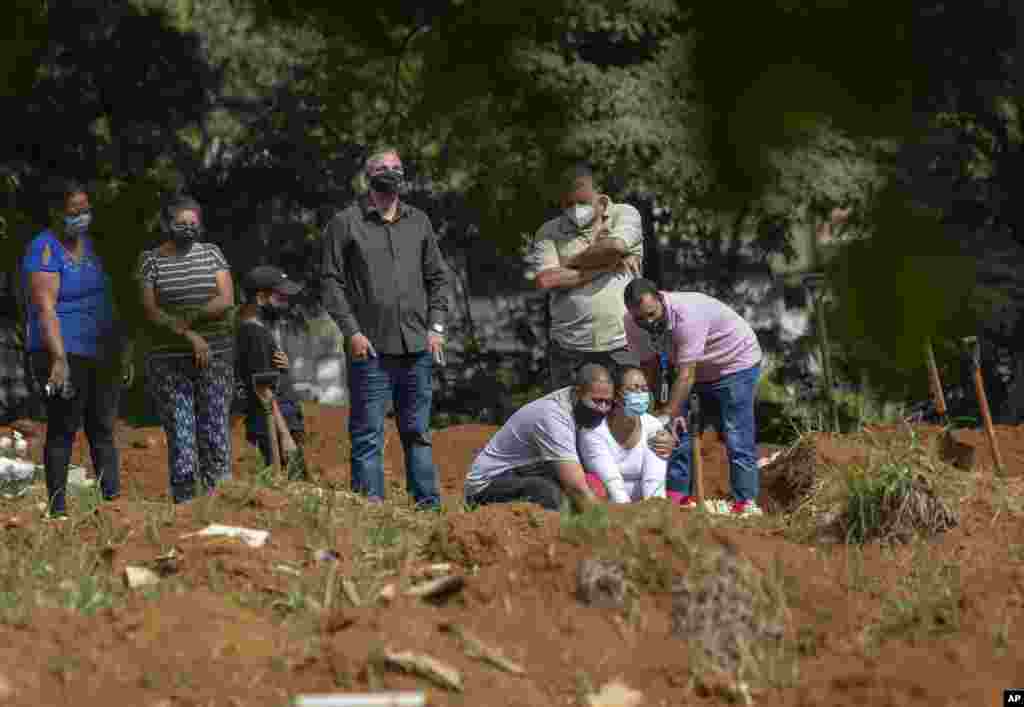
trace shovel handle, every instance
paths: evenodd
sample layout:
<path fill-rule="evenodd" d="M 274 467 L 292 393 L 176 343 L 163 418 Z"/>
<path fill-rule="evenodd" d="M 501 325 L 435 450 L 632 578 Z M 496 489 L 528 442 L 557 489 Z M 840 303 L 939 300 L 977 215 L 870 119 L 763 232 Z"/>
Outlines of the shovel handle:
<path fill-rule="evenodd" d="M 980 344 L 976 336 L 963 339 L 964 346 L 968 348 L 976 394 L 997 475 L 1003 475 L 1004 468 L 985 390 L 981 364 Z"/>
<path fill-rule="evenodd" d="M 273 411 L 273 401 L 266 408 L 265 419 L 268 433 L 271 456 L 271 465 L 276 476 L 279 475 L 282 469 L 279 441 Z"/>
<path fill-rule="evenodd" d="M 699 396 L 695 394 L 691 394 L 688 427 L 690 435 L 692 448 L 692 483 L 693 495 L 696 499 L 699 507 L 703 507 L 704 493 L 703 467 L 701 449 L 701 434 L 703 430 L 703 412 L 701 408 Z"/>
<path fill-rule="evenodd" d="M 940 417 L 945 418 L 947 414 L 947 410 L 943 390 L 931 340 L 927 339 L 925 347 L 926 359 L 928 369 L 929 379 L 933 400 L 937 413 Z"/>

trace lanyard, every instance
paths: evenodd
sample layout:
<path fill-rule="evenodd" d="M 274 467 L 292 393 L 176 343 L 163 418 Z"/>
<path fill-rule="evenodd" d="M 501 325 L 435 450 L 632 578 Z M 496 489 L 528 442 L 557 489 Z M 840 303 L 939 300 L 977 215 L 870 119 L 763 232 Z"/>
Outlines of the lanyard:
<path fill-rule="evenodd" d="M 669 382 L 668 378 L 669 361 L 667 352 L 662 351 L 659 355 L 658 359 L 659 367 L 659 402 L 664 403 L 669 400 Z"/>

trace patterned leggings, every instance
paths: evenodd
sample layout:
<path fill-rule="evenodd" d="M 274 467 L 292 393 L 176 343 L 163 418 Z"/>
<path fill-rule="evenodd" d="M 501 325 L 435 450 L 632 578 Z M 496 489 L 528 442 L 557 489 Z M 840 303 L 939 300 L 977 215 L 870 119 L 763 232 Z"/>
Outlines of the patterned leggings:
<path fill-rule="evenodd" d="M 211 356 L 207 369 L 198 369 L 191 357 L 153 358 L 147 359 L 146 374 L 147 389 L 155 404 L 168 441 L 168 458 L 171 494 L 176 504 L 194 498 L 197 478 L 206 489 L 211 490 L 221 481 L 231 477 L 231 460 L 230 410 L 234 386 L 234 368 L 231 356 Z"/>

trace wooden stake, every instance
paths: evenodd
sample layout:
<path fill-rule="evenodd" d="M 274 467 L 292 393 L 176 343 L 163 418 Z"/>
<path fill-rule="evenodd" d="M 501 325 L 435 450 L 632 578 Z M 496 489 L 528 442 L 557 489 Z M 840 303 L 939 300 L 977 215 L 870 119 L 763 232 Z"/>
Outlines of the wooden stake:
<path fill-rule="evenodd" d="M 935 406 L 937 413 L 945 423 L 947 415 L 947 410 L 941 380 L 935 358 L 931 339 L 928 338 L 925 345 L 926 360 L 928 368 L 929 380 L 933 402 Z"/>
<path fill-rule="evenodd" d="M 997 475 L 1003 476 L 1003 465 L 991 416 L 983 379 L 981 368 L 980 344 L 977 337 L 967 337 L 962 340 L 969 352 L 976 394 L 994 462 Z"/>

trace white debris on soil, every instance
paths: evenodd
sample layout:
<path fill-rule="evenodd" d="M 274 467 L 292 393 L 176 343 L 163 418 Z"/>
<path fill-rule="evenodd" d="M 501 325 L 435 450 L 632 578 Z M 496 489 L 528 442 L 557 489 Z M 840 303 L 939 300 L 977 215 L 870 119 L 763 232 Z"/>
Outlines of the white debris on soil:
<path fill-rule="evenodd" d="M 87 470 L 83 467 L 79 466 L 70 466 L 68 469 L 68 477 L 67 482 L 69 486 L 81 488 L 92 488 L 95 484 L 95 480 L 87 478 L 86 474 Z"/>
<path fill-rule="evenodd" d="M 643 702 L 643 694 L 618 681 L 604 685 L 600 691 L 587 697 L 587 707 L 639 707 Z"/>
<path fill-rule="evenodd" d="M 383 692 L 382 693 L 306 695 L 300 695 L 296 697 L 294 703 L 294 707 L 423 707 L 427 704 L 425 692 Z"/>
<path fill-rule="evenodd" d="M 125 566 L 125 580 L 130 588 L 135 589 L 158 584 L 160 580 L 160 576 L 148 568 L 135 566 Z"/>
<path fill-rule="evenodd" d="M 458 670 L 428 655 L 406 651 L 396 653 L 385 649 L 383 658 L 385 663 L 390 667 L 421 676 L 447 689 L 462 692 L 462 677 Z"/>
<path fill-rule="evenodd" d="M 704 504 L 704 510 L 709 513 L 717 515 L 732 515 L 732 503 L 731 499 L 719 498 L 717 499 L 705 499 Z M 745 515 L 749 515 L 758 516 L 763 515 L 763 510 L 758 507 L 747 508 Z"/>
<path fill-rule="evenodd" d="M 0 457 L 0 494 L 5 498 L 11 499 L 20 497 L 26 494 L 35 477 L 38 467 L 30 461 L 14 457 Z"/>
<path fill-rule="evenodd" d="M 777 451 L 767 457 L 759 458 L 757 462 L 758 468 L 762 468 L 767 466 L 771 464 L 782 455 L 782 451 Z"/>
<path fill-rule="evenodd" d="M 200 531 L 182 536 L 184 538 L 196 536 L 218 536 L 235 537 L 239 538 L 247 545 L 254 548 L 263 546 L 269 536 L 269 531 L 263 530 L 257 530 L 239 527 L 216 524 L 212 524 Z"/>
<path fill-rule="evenodd" d="M 464 586 L 465 582 L 464 578 L 458 575 L 450 575 L 443 577 L 427 581 L 416 585 L 407 589 L 404 593 L 407 596 L 423 598 L 432 598 L 460 591 Z"/>

